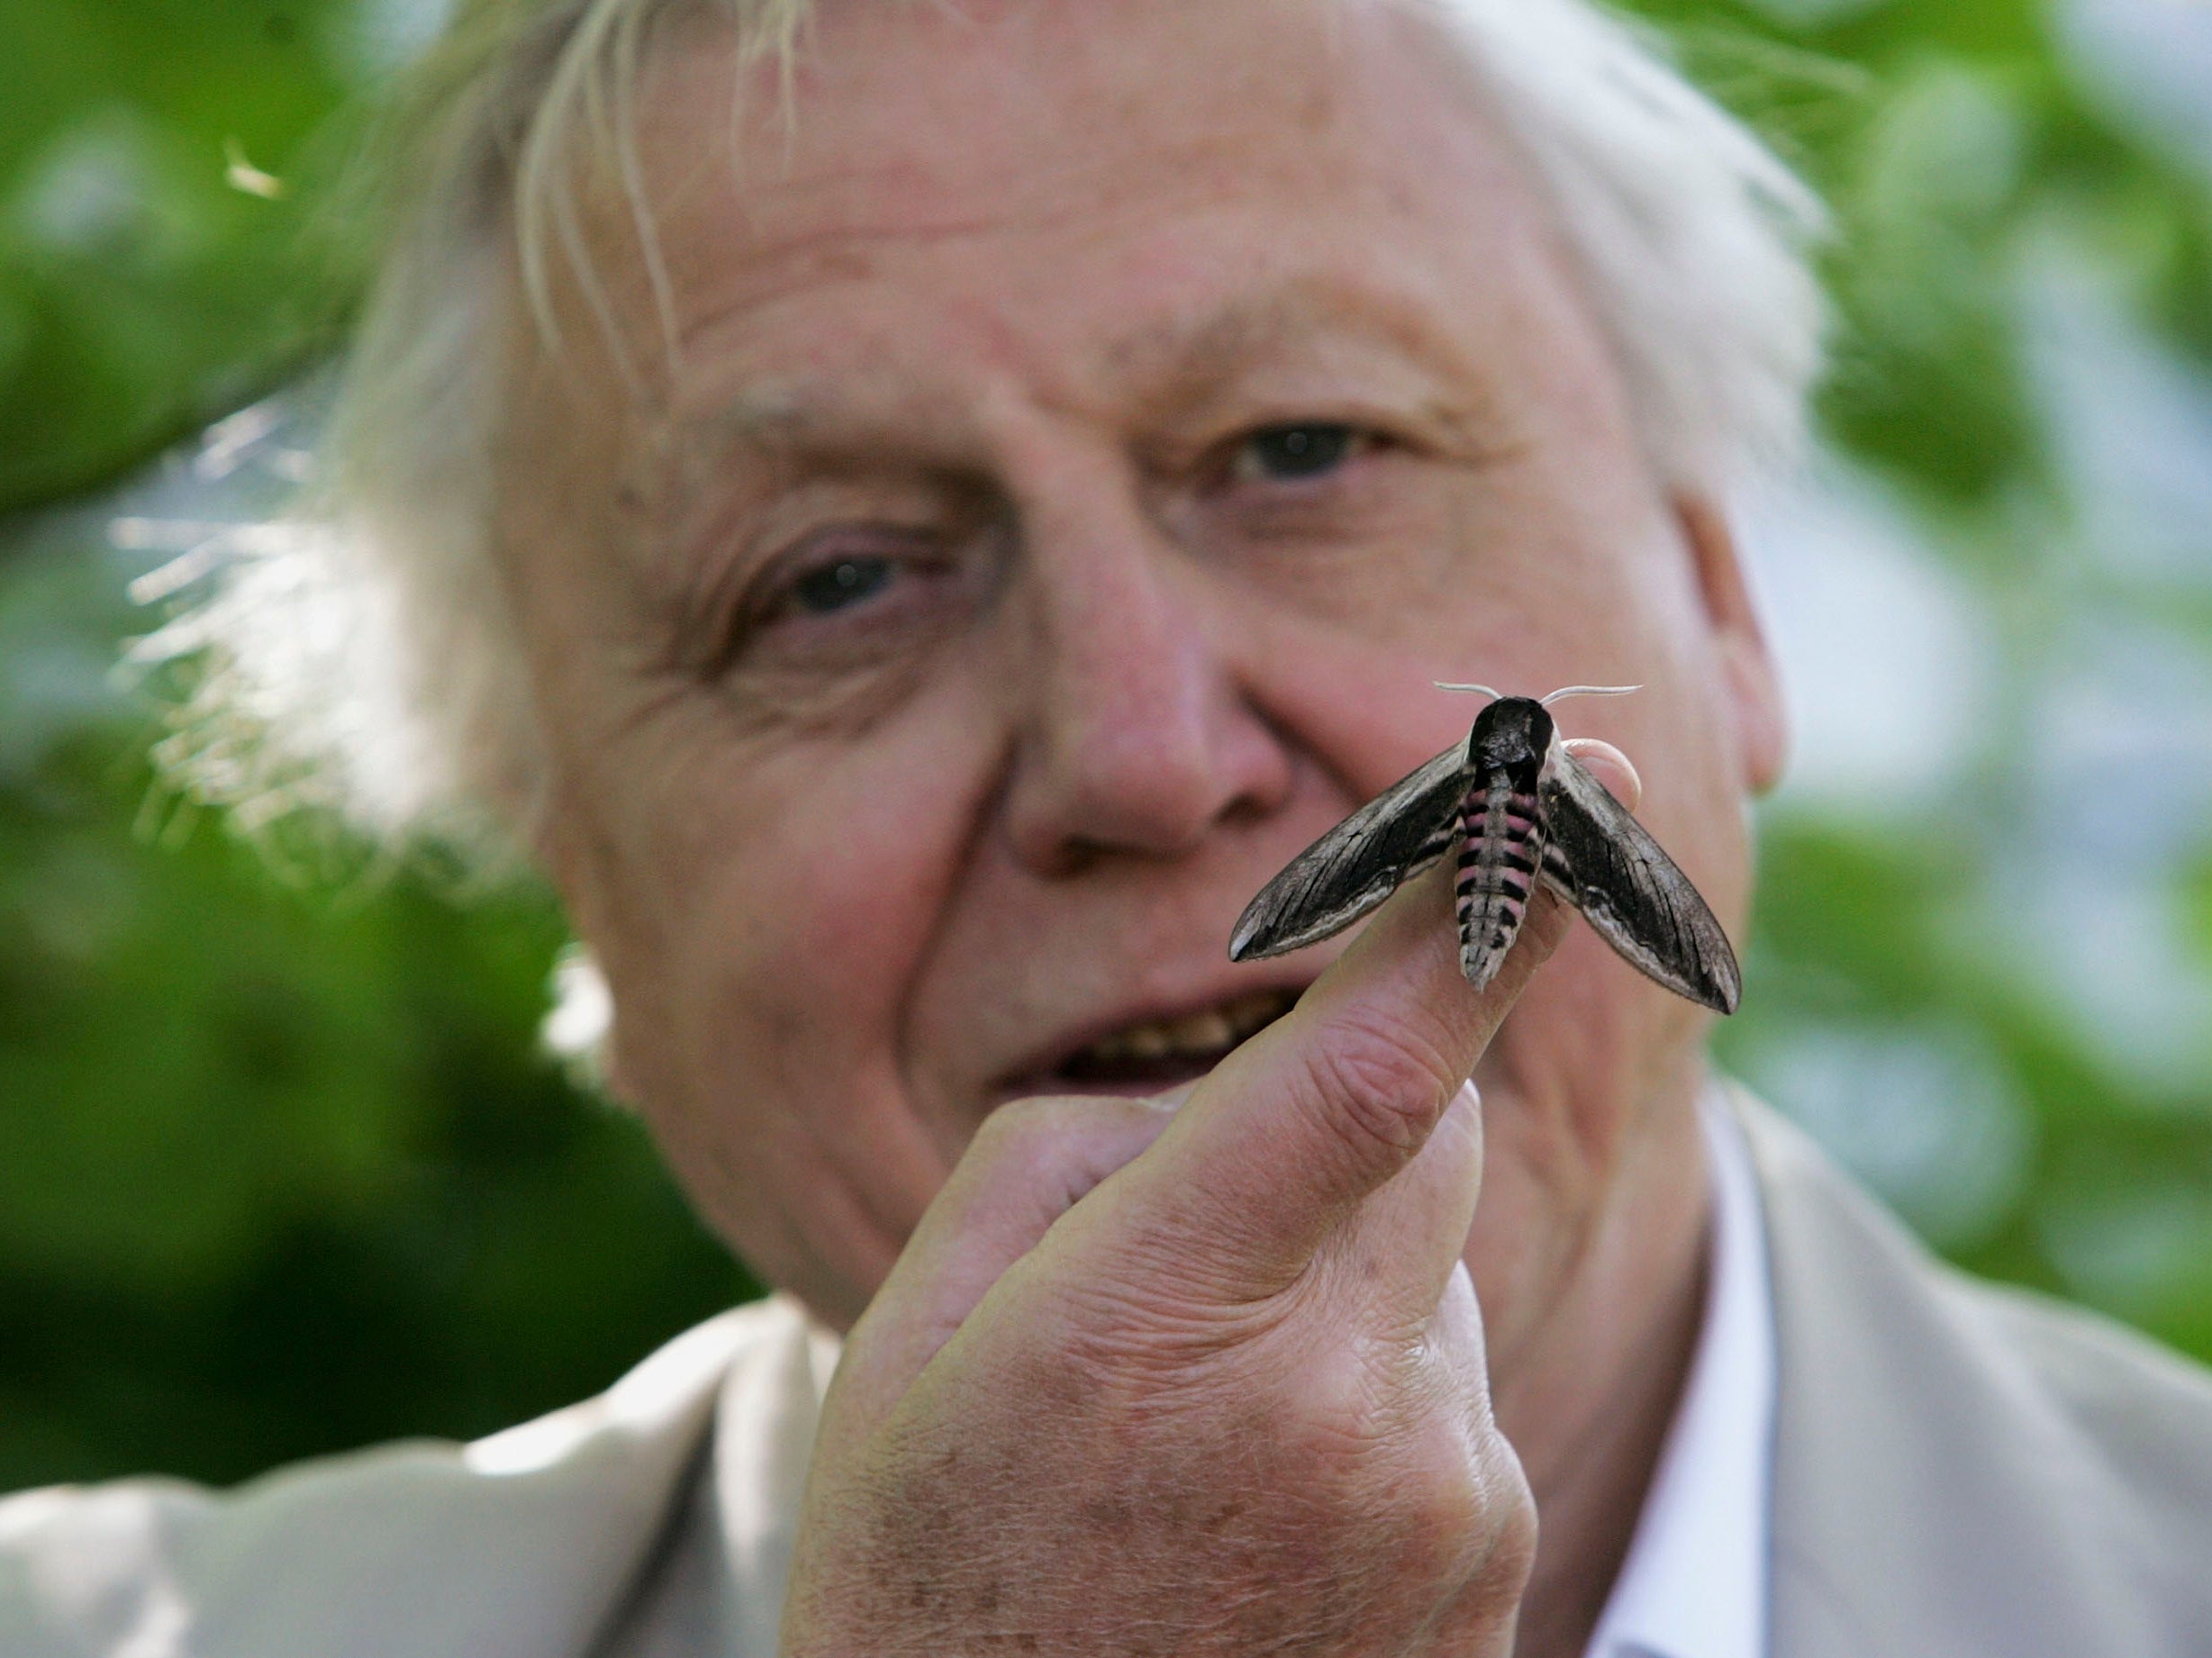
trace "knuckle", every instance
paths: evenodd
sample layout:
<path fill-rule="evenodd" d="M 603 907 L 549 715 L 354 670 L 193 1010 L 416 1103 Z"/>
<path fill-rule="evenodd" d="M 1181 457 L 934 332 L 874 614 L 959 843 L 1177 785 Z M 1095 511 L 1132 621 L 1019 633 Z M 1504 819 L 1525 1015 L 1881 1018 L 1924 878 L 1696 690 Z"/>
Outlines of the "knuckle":
<path fill-rule="evenodd" d="M 1402 1554 L 1429 1583 L 1455 1593 L 1504 1590 L 1515 1599 L 1532 1563 L 1537 1537 L 1537 1512 L 1517 1458 L 1481 1445 L 1470 1445 L 1461 1435 L 1438 1429 L 1392 1481 L 1390 1525 Z"/>
<path fill-rule="evenodd" d="M 1392 1561 L 1404 1577 L 1451 1596 L 1504 1583 L 1517 1595 L 1536 1548 L 1536 1507 L 1518 1458 L 1497 1429 L 1481 1390 L 1454 1377 L 1416 1377 L 1384 1352 L 1354 1344 L 1326 1352 L 1300 1365 L 1294 1385 L 1286 1385 L 1271 1414 L 1296 1463 L 1311 1472 L 1312 1486 Z"/>
<path fill-rule="evenodd" d="M 1461 1581 L 1478 1570 L 1491 1526 L 1478 1484 L 1459 1469 L 1449 1475 L 1440 1472 L 1424 1480 L 1409 1481 L 1393 1520 L 1405 1551 L 1418 1554 L 1419 1569 L 1428 1581 L 1438 1583 Z"/>
<path fill-rule="evenodd" d="M 1069 1139 L 1071 1101 L 1054 1098 L 1013 1101 L 995 1110 L 982 1123 L 954 1173 L 950 1185 L 970 1194 L 1033 1190 L 1047 1181 Z"/>
<path fill-rule="evenodd" d="M 965 1189 L 1007 1186 L 1035 1191 L 1057 1191 L 1071 1203 L 1139 1151 L 1166 1121 L 1165 1115 L 1151 1101 L 1090 1097 L 1045 1096 L 1014 1101 L 998 1109 L 981 1125 L 953 1178 Z"/>
<path fill-rule="evenodd" d="M 1073 1101 L 1054 1097 L 1016 1099 L 996 1109 L 983 1122 L 971 1143 L 970 1156 L 992 1164 L 1024 1161 L 1065 1133 Z"/>
<path fill-rule="evenodd" d="M 1313 1055 L 1310 1072 L 1316 1104 L 1324 1120 L 1351 1140 L 1355 1150 L 1370 1151 L 1378 1145 L 1405 1155 L 1417 1151 L 1462 1083 L 1438 1046 L 1410 1021 L 1364 1011 L 1358 1016 L 1340 1019 L 1323 1035 Z"/>
<path fill-rule="evenodd" d="M 1335 1456 L 1310 1459 L 1308 1465 L 1321 1472 L 1308 1481 L 1309 1499 L 1329 1516 L 1329 1527 L 1387 1568 L 1392 1580 L 1423 1597 L 1455 1595 L 1497 1574 L 1517 1575 L 1514 1563 L 1533 1540 L 1533 1516 L 1485 1477 L 1480 1466 L 1438 1436 L 1352 1446 L 1337 1445 Z M 1310 1454 L 1319 1436 L 1310 1423 L 1299 1448 Z"/>
<path fill-rule="evenodd" d="M 1455 1566 L 1460 1608 L 1482 1623 L 1509 1615 L 1519 1603 L 1534 1568 L 1539 1536 L 1538 1511 L 1518 1459 L 1505 1450 L 1480 1460 L 1473 1489 L 1481 1493 L 1482 1522 L 1467 1535 L 1467 1545 Z"/>

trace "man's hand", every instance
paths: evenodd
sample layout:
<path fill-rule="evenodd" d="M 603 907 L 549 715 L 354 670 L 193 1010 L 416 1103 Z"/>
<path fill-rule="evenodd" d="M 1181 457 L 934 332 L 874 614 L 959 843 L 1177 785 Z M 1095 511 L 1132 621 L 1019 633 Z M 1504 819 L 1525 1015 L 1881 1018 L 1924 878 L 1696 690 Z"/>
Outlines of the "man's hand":
<path fill-rule="evenodd" d="M 1564 931 L 1570 912 L 1542 892 L 1500 977 L 1478 996 L 1458 974 L 1447 863 L 1401 890 L 1290 1014 L 1229 1056 L 1183 1103 L 1053 1098 L 1010 1104 L 987 1122 L 851 1336 L 824 1411 L 784 1618 L 785 1653 L 1506 1653 L 1535 1549 L 1536 1510 L 1517 1460 L 1491 1420 L 1480 1317 L 1462 1255 L 1481 1180 L 1482 1119 L 1468 1075 L 1520 990 Z M 1633 802 L 1634 771 L 1595 743 L 1581 754 Z"/>

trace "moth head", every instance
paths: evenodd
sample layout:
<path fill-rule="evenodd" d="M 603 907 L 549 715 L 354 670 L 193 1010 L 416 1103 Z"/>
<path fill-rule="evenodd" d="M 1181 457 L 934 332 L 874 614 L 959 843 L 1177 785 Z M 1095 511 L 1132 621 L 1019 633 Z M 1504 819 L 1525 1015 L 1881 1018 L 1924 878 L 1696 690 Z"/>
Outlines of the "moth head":
<path fill-rule="evenodd" d="M 1478 717 L 1469 738 L 1467 756 L 1470 764 L 1497 766 L 1512 764 L 1547 753 L 1556 730 L 1547 711 L 1552 704 L 1567 698 L 1590 695 L 1609 696 L 1629 694 L 1641 686 L 1565 686 L 1539 700 L 1505 696 L 1491 687 L 1475 684 L 1457 684 L 1435 682 L 1439 690 L 1487 695 L 1492 702 Z"/>
<path fill-rule="evenodd" d="M 1477 718 L 1469 738 L 1468 760 L 1473 764 L 1492 767 L 1511 766 L 1541 759 L 1549 750 L 1555 733 L 1555 723 L 1542 703 L 1528 698 L 1500 697 L 1485 708 Z"/>

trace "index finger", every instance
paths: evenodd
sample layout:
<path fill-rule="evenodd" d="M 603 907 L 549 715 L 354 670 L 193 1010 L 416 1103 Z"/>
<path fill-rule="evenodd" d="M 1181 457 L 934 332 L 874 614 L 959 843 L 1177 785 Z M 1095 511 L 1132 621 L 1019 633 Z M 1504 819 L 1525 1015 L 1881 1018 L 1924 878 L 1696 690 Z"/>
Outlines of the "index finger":
<path fill-rule="evenodd" d="M 1119 1216 L 1141 1228 L 1147 1255 L 1184 1264 L 1197 1291 L 1230 1305 L 1267 1298 L 1298 1280 L 1326 1237 L 1419 1154 L 1530 974 L 1564 929 L 1564 918 L 1548 899 L 1532 904 L 1519 940 L 1491 984 L 1477 993 L 1460 974 L 1448 865 L 1407 883 L 1291 1012 L 1217 1066 L 1156 1143 L 1119 1175 Z M 1405 1263 L 1424 1278 L 1434 1263 Z M 1455 1254 L 1461 1238 L 1438 1246 Z"/>
<path fill-rule="evenodd" d="M 1491 983 L 1477 992 L 1461 974 L 1449 860 L 1403 885 L 1286 1016 L 1229 1056 L 1202 1082 L 1163 1137 L 1117 1177 L 1125 1213 L 1139 1217 L 1153 1247 L 1200 1264 L 1219 1294 L 1260 1297 L 1280 1291 L 1301 1274 L 1325 1237 L 1419 1155 L 1528 981 L 1566 932 L 1572 911 L 1539 885 L 1518 939 Z M 1632 803 L 1641 782 L 1617 749 L 1591 742 L 1574 746 L 1578 757 Z M 1407 1260 L 1406 1270 L 1425 1277 L 1449 1265 L 1464 1238 L 1437 1237 L 1434 1262 Z"/>

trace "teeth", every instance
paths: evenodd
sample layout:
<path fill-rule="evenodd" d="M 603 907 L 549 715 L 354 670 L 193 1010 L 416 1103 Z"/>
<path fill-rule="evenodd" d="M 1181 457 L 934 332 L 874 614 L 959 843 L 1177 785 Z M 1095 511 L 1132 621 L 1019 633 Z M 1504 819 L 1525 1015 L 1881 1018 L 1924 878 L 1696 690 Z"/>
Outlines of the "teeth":
<path fill-rule="evenodd" d="M 1189 1016 L 1169 1025 L 1168 1033 L 1173 1049 L 1183 1053 L 1209 1051 L 1227 1047 L 1235 1038 L 1235 1031 L 1227 1012 L 1212 1010 Z"/>
<path fill-rule="evenodd" d="M 1133 1028 L 1122 1038 L 1131 1056 L 1140 1059 L 1155 1059 L 1165 1056 L 1171 1051 L 1173 1040 L 1170 1029 L 1156 1023 L 1151 1023 Z"/>
<path fill-rule="evenodd" d="M 1152 1020 L 1135 1025 L 1094 1043 L 1079 1057 L 1095 1063 L 1147 1062 L 1174 1057 L 1219 1056 L 1288 1010 L 1297 999 L 1294 992 L 1258 992 L 1217 1008 L 1170 1020 Z"/>

